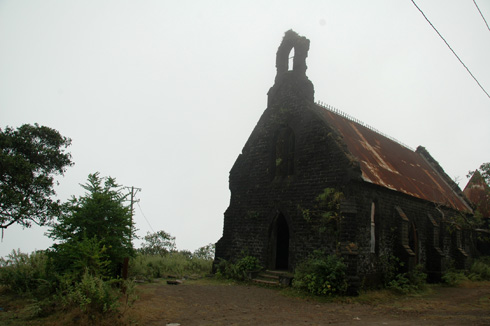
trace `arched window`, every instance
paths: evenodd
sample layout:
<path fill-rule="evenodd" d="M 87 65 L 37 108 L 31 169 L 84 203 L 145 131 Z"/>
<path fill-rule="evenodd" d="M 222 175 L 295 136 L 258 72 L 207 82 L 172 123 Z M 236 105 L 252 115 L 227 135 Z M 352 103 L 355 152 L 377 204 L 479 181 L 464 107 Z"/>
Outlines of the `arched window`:
<path fill-rule="evenodd" d="M 289 53 L 288 60 L 288 71 L 292 71 L 294 68 L 294 62 L 295 52 L 295 48 L 293 47 Z"/>
<path fill-rule="evenodd" d="M 288 176 L 294 174 L 294 165 L 295 143 L 295 138 L 294 133 L 290 127 L 284 127 L 279 130 L 276 136 L 275 149 L 275 160 L 274 164 L 275 176 Z"/>
<path fill-rule="evenodd" d="M 376 248 L 377 244 L 376 237 L 376 233 L 375 214 L 375 208 L 376 210 L 375 204 L 373 201 L 371 205 L 370 224 L 370 251 L 372 253 L 376 253 Z"/>
<path fill-rule="evenodd" d="M 379 225 L 379 211 L 378 213 L 379 208 L 377 204 L 377 200 L 376 200 L 371 203 L 370 223 L 370 252 L 374 254 L 379 255 L 380 239 L 380 229 L 381 229 Z"/>
<path fill-rule="evenodd" d="M 408 243 L 410 248 L 415 254 L 415 264 L 419 264 L 419 242 L 417 229 L 416 224 L 412 220 L 409 226 L 408 239 Z"/>

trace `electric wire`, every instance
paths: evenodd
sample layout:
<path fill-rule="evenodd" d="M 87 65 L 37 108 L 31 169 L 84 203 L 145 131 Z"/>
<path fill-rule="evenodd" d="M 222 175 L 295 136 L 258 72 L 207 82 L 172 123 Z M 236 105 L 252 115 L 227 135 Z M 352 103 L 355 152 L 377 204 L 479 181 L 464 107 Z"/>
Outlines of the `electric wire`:
<path fill-rule="evenodd" d="M 148 220 L 143 212 L 141 207 L 139 203 L 140 202 L 136 202 L 139 208 L 142 215 L 146 221 L 148 225 L 153 232 L 153 233 L 157 233 L 155 231 L 152 227 Z"/>
<path fill-rule="evenodd" d="M 473 0 L 473 2 L 475 5 L 482 18 L 486 25 L 488 30 L 490 31 L 490 28 L 487 22 L 480 9 L 476 2 L 476 0 Z"/>
<path fill-rule="evenodd" d="M 445 43 L 447 46 L 460 62 L 475 81 L 478 85 L 489 98 L 490 98 L 490 94 L 486 91 L 469 69 L 463 62 L 451 47 L 445 39 L 439 32 L 435 27 L 429 20 L 424 13 L 417 5 L 414 0 L 410 0 L 423 16 L 425 19 L 436 32 L 439 36 Z"/>

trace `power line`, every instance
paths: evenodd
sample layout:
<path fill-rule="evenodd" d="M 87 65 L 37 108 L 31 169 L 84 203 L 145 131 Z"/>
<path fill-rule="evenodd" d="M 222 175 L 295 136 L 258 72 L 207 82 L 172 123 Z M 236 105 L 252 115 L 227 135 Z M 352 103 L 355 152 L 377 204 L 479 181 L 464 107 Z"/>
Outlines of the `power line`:
<path fill-rule="evenodd" d="M 156 233 L 154 229 L 152 227 L 148 220 L 143 212 L 139 203 L 138 201 L 137 204 L 140 209 L 141 213 L 146 221 L 148 225 L 153 232 L 154 233 Z"/>
<path fill-rule="evenodd" d="M 431 26 L 445 43 L 447 46 L 456 57 L 459 61 L 464 67 L 471 76 L 476 82 L 486 95 L 490 98 L 489 94 L 483 87 L 472 73 L 455 52 L 444 38 L 435 27 L 429 20 L 423 12 L 417 5 L 414 0 L 411 0 L 411 1 L 424 17 L 425 19 Z"/>
<path fill-rule="evenodd" d="M 151 230 L 152 230 L 154 234 L 155 232 L 150 223 L 146 217 L 139 203 L 140 201 L 139 199 L 135 199 L 136 193 L 142 190 L 141 188 L 137 188 L 133 186 L 131 187 L 123 187 L 130 191 L 129 196 L 130 194 L 130 200 L 131 220 L 131 227 L 133 227 L 133 204 L 135 203 L 137 204 L 139 208 L 141 213 L 146 221 Z"/>
<path fill-rule="evenodd" d="M 487 22 L 480 9 L 475 0 L 473 0 L 473 2 L 478 10 L 478 11 L 480 14 L 486 25 L 488 30 L 490 31 L 490 28 Z"/>

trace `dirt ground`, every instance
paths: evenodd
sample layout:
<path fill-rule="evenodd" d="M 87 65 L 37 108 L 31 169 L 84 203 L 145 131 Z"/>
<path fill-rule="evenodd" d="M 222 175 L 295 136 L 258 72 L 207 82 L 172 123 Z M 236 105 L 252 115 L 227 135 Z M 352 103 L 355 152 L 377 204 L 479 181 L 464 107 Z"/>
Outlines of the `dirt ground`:
<path fill-rule="evenodd" d="M 167 285 L 163 283 L 144 284 L 138 287 L 139 299 L 133 308 L 134 317 L 137 325 L 158 325 L 179 324 L 183 326 L 192 325 L 490 325 L 490 283 L 472 283 L 456 288 L 436 286 L 428 294 L 420 296 L 384 298 L 380 300 L 374 300 L 370 303 L 349 302 L 323 302 L 313 299 L 299 298 L 284 294 L 284 291 L 252 285 L 242 285 L 211 282 L 187 282 L 181 285 Z"/>

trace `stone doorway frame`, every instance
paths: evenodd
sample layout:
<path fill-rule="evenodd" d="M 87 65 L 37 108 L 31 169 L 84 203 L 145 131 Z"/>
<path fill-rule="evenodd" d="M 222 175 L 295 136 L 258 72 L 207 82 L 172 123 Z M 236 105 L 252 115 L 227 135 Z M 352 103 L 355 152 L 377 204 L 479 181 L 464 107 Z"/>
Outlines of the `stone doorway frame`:
<path fill-rule="evenodd" d="M 278 210 L 270 224 L 268 235 L 269 236 L 268 253 L 268 268 L 274 270 L 289 270 L 290 262 L 290 244 L 291 234 L 290 225 L 285 215 Z"/>

